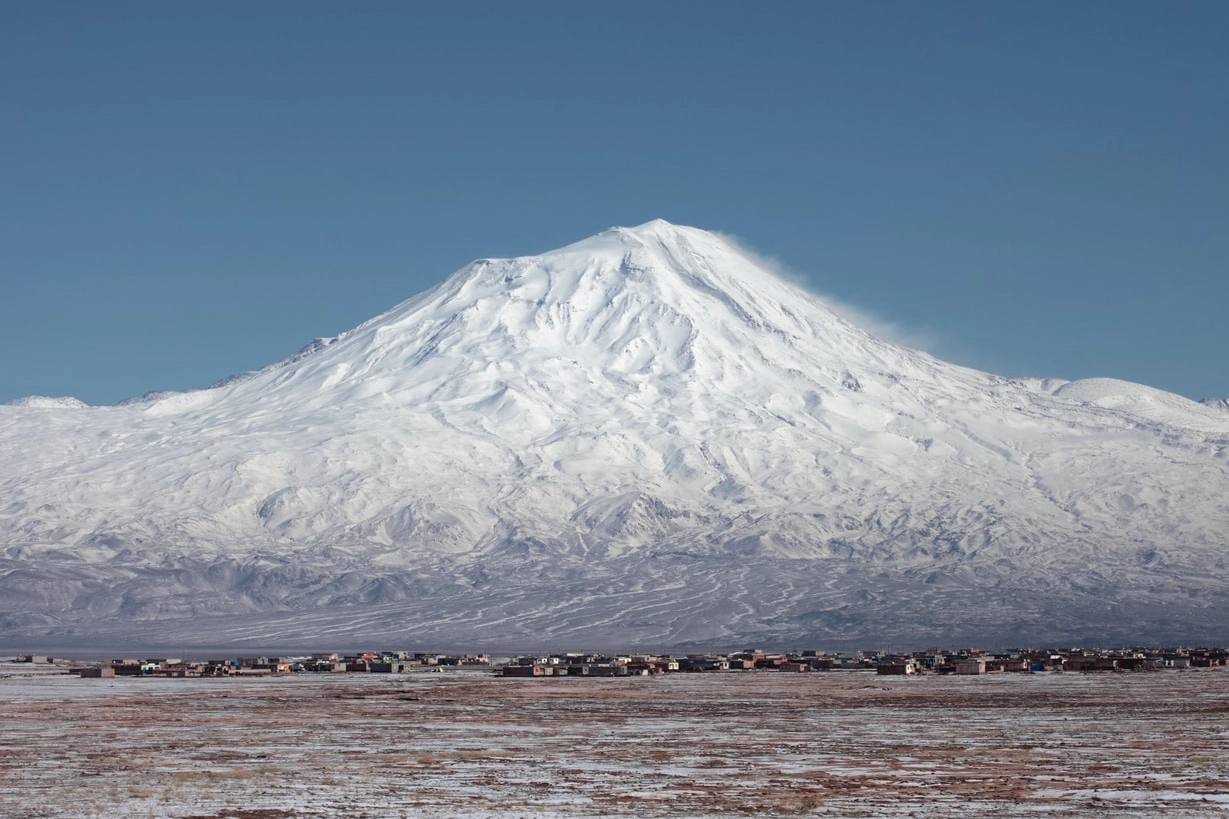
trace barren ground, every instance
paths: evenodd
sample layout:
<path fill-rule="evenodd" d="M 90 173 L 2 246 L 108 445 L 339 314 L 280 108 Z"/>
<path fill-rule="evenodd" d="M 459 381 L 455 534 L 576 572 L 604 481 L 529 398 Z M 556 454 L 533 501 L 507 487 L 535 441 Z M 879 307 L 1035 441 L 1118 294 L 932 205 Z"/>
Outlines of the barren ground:
<path fill-rule="evenodd" d="M 268 819 L 276 817 L 709 816 L 756 814 L 787 816 L 978 816 L 1007 810 L 1041 816 L 1229 815 L 1229 669 L 1131 674 L 891 678 L 852 672 L 797 674 L 753 672 L 618 679 L 502 679 L 478 673 L 310 676 L 219 680 L 81 679 L 11 664 L 0 668 L 0 815 L 8 817 L 178 817 Z"/>

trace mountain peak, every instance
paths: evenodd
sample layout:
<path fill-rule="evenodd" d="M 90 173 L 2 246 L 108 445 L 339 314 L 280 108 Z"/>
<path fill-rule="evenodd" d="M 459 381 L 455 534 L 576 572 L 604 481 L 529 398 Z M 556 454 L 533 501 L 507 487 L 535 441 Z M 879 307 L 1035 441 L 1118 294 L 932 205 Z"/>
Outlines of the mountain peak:
<path fill-rule="evenodd" d="M 147 398 L 91 413 L 48 411 L 64 403 L 41 399 L 5 408 L 0 423 L 0 633 L 147 634 L 165 641 L 291 637 L 323 626 L 446 641 L 758 642 L 850 637 L 1002 638 L 1060 636 L 1140 639 L 1229 627 L 1224 534 L 1229 528 L 1228 416 L 1155 390 L 1105 378 L 1063 383 L 1014 381 L 951 365 L 862 331 L 719 235 L 654 219 L 529 257 L 477 260 L 434 287 L 334 339 L 320 339 L 289 359 L 207 390 Z"/>
<path fill-rule="evenodd" d="M 635 226 L 613 226 L 603 233 L 613 233 L 633 238 L 640 241 L 652 240 L 663 241 L 695 236 L 717 237 L 714 233 L 690 226 L 677 225 L 666 220 L 657 218 Z"/>
<path fill-rule="evenodd" d="M 616 227 L 558 249 L 526 257 L 476 260 L 430 291 L 408 301 L 357 329 L 323 352 L 329 361 L 346 361 L 345 380 L 370 375 L 376 363 L 389 383 L 411 384 L 427 373 L 433 384 L 446 383 L 450 393 L 486 394 L 510 385 L 551 384 L 564 395 L 615 383 L 622 391 L 688 375 L 690 392 L 715 395 L 725 390 L 718 382 L 746 381 L 741 399 L 783 386 L 766 375 L 780 371 L 802 372 L 823 365 L 838 376 L 870 355 L 889 355 L 888 346 L 841 320 L 816 297 L 767 270 L 720 235 L 655 219 L 633 228 Z M 499 362 L 477 373 L 477 362 Z"/>
<path fill-rule="evenodd" d="M 651 262 L 645 262 L 644 266 L 673 257 L 681 261 L 693 254 L 699 256 L 742 256 L 741 252 L 727 239 L 716 233 L 693 227 L 676 225 L 660 218 L 634 226 L 615 226 L 560 248 L 525 258 L 533 259 L 553 257 L 564 257 L 574 261 L 582 254 L 590 254 L 597 258 L 621 258 L 627 254 L 649 253 Z"/>

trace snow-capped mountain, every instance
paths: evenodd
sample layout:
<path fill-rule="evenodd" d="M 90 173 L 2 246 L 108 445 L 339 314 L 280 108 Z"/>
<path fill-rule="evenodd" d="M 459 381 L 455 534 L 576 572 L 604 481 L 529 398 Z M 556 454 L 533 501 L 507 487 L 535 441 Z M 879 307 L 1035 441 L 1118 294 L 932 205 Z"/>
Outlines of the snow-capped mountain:
<path fill-rule="evenodd" d="M 657 221 L 618 229 L 536 257 L 474 261 L 438 286 L 339 337 L 319 340 L 285 361 L 196 392 L 151 395 L 110 407 L 87 407 L 70 399 L 26 399 L 0 408 L 0 639 L 121 640 L 180 645 L 396 640 L 398 645 L 666 645 L 764 643 L 799 645 L 1222 638 L 1229 621 L 1229 413 L 1154 389 L 1115 380 L 1013 380 L 954 366 L 861 330 L 718 235 Z"/>

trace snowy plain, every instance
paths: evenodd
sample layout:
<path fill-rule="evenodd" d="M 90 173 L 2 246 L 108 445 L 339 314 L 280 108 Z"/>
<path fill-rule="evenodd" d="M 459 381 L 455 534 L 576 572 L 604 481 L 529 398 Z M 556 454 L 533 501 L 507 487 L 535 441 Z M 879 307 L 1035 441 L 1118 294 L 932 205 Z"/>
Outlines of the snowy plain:
<path fill-rule="evenodd" d="M 887 678 L 864 672 L 675 674 L 652 678 L 513 680 L 478 673 L 296 676 L 260 679 L 104 680 L 29 674 L 30 666 L 0 665 L 0 814 L 30 818 L 115 816 L 233 819 L 352 816 L 568 817 L 587 816 L 979 816 L 1004 812 L 1037 817 L 1220 816 L 1229 810 L 1229 676 L 1224 669 L 1126 674 L 1002 674 L 972 678 Z"/>

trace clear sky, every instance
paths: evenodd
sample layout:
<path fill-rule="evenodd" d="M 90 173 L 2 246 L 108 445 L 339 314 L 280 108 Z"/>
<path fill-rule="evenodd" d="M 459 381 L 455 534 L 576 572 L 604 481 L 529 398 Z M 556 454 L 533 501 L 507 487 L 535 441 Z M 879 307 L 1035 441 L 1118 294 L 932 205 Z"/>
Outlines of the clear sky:
<path fill-rule="evenodd" d="M 0 402 L 37 393 L 107 403 L 152 390 L 196 388 L 285 357 L 315 337 L 337 334 L 427 288 L 472 259 L 545 251 L 608 228 L 657 218 L 729 233 L 802 276 L 816 291 L 872 313 L 940 357 L 1009 376 L 1123 377 L 1198 398 L 1229 393 L 1229 2 L 620 2 L 92 2 L 6 3 L 0 11 Z"/>

